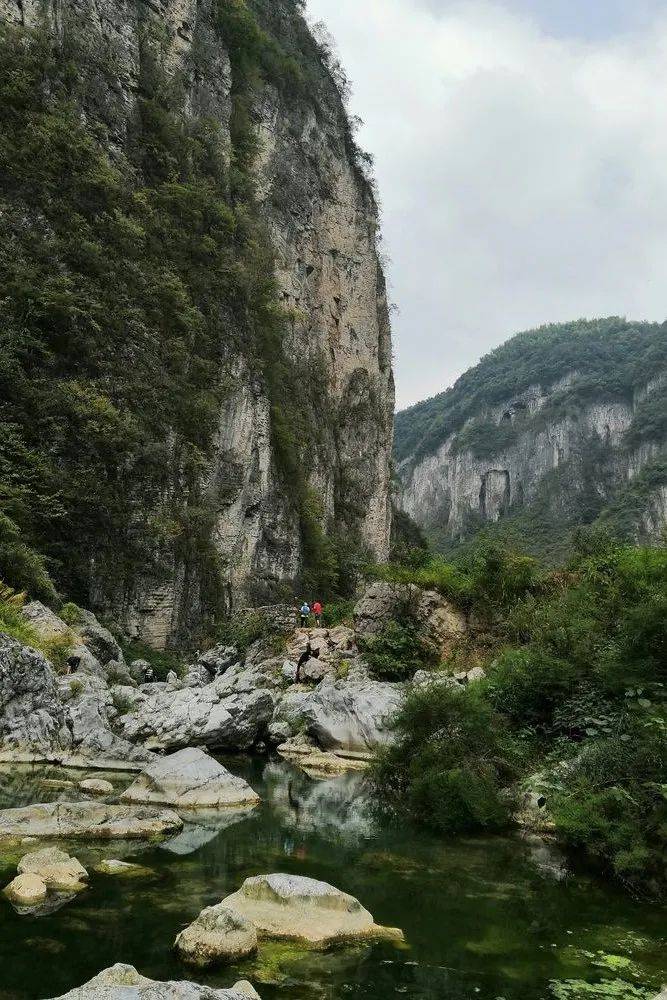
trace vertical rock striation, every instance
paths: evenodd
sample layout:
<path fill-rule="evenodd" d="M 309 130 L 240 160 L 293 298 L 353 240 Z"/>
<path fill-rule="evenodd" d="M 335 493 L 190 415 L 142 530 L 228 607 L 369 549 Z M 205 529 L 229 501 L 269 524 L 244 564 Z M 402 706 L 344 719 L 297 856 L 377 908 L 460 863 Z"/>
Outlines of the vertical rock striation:
<path fill-rule="evenodd" d="M 0 18 L 31 29 L 45 27 L 81 69 L 83 81 L 78 97 L 85 126 L 103 141 L 112 162 L 122 160 L 130 144 L 148 59 L 157 60 L 168 78 L 179 83 L 182 118 L 203 128 L 212 121 L 218 131 L 218 149 L 232 176 L 244 157 L 249 173 L 249 210 L 259 217 L 272 249 L 277 284 L 276 307 L 282 314 L 281 350 L 291 373 L 290 394 L 299 430 L 295 444 L 308 498 L 324 531 L 343 534 L 383 559 L 388 553 L 390 526 L 389 486 L 394 402 L 389 318 L 384 278 L 378 255 L 378 212 L 371 185 L 364 175 L 339 88 L 322 49 L 310 35 L 297 0 L 252 0 L 240 4 L 195 0 L 0 0 Z M 303 510 L 276 451 L 276 405 L 265 373 L 239 331 L 225 329 L 225 309 L 221 307 L 221 336 L 224 341 L 218 428 L 200 485 L 214 516 L 208 530 L 226 603 L 267 599 L 281 582 L 298 577 L 304 564 Z M 106 582 L 91 576 L 88 601 L 121 617 L 131 633 L 159 647 L 195 626 L 205 603 L 201 573 L 175 552 L 166 555 L 166 572 L 132 576 L 110 599 Z M 239 39 L 219 13 L 224 6 L 242 14 L 272 58 L 286 50 L 298 73 L 305 69 L 314 84 L 291 94 L 276 83 L 269 71 L 249 76 L 238 53 Z M 251 157 L 239 149 L 239 118 L 244 115 L 253 142 Z M 181 484 L 172 482 L 166 493 L 177 492 Z"/>

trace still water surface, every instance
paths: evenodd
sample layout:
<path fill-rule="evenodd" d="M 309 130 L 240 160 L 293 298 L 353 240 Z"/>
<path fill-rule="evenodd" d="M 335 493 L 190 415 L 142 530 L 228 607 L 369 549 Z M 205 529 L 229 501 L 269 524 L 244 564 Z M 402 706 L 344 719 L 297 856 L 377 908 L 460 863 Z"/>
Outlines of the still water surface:
<path fill-rule="evenodd" d="M 286 764 L 235 758 L 224 763 L 246 777 L 263 797 L 262 807 L 228 826 L 220 816 L 209 816 L 166 844 L 67 845 L 89 867 L 102 857 L 132 859 L 155 870 L 151 879 L 131 881 L 92 873 L 90 888 L 52 915 L 20 916 L 0 897 L 0 1000 L 39 1000 L 60 995 L 116 962 L 125 961 L 156 980 L 192 978 L 220 988 L 240 978 L 251 979 L 264 1000 L 381 1000 L 400 995 L 417 1000 L 538 1000 L 553 1000 L 551 981 L 584 980 L 592 985 L 620 979 L 655 996 L 667 975 L 667 914 L 664 909 L 635 902 L 590 873 L 565 874 L 564 861 L 552 848 L 517 838 L 471 838 L 447 842 L 409 829 L 378 830 L 369 816 L 359 775 L 323 782 L 313 782 Z M 300 954 L 285 945 L 262 945 L 259 957 L 226 969 L 190 976 L 170 950 L 177 932 L 207 906 L 235 890 L 246 876 L 275 871 L 298 873 L 325 880 L 358 897 L 380 923 L 403 927 L 408 942 L 403 949 L 387 943 L 320 954 Z M 67 795 L 43 782 L 64 774 L 50 769 L 15 769 L 0 771 L 0 806 L 18 805 Z M 0 876 L 4 885 L 14 876 L 17 853 L 0 849 Z M 130 779 L 110 775 L 119 792 Z"/>

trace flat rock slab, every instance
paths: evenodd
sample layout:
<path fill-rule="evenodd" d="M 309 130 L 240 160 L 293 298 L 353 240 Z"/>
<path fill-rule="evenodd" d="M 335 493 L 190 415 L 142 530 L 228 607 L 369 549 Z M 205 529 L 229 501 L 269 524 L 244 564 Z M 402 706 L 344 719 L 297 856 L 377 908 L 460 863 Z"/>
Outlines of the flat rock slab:
<path fill-rule="evenodd" d="M 251 998 L 259 1000 L 259 996 L 248 982 L 239 982 L 229 989 L 215 989 L 188 982 L 157 982 L 142 976 L 132 966 L 117 964 L 99 974 L 84 985 L 69 992 L 55 1000 L 247 1000 Z"/>
<path fill-rule="evenodd" d="M 121 796 L 121 802 L 135 802 L 158 805 L 169 805 L 179 809 L 210 809 L 254 806 L 260 802 L 260 798 L 245 780 L 232 774 L 221 764 L 199 748 L 189 748 L 157 760 L 145 767 L 137 778 Z"/>
<path fill-rule="evenodd" d="M 21 859 L 18 865 L 18 875 L 30 873 L 36 875 L 43 880 L 47 888 L 54 891 L 76 893 L 85 889 L 89 874 L 79 861 L 58 848 L 52 847 L 27 854 Z"/>
<path fill-rule="evenodd" d="M 43 837 L 63 837 L 97 839 L 124 839 L 147 838 L 179 831 L 184 824 L 175 812 L 168 810 L 156 810 L 139 806 L 109 805 L 102 802 L 88 801 L 76 803 L 70 802 L 43 803 L 19 808 L 0 810 L 0 836 Z"/>
<path fill-rule="evenodd" d="M 235 962 L 252 954 L 257 950 L 258 940 L 257 931 L 254 924 L 223 904 L 205 908 L 195 920 L 177 936 L 174 946 L 181 959 L 189 964 L 202 968 L 208 967 L 212 965 Z"/>
<path fill-rule="evenodd" d="M 353 897 L 326 883 L 301 876 L 282 874 L 271 874 L 247 878 L 239 890 L 222 901 L 222 906 L 233 910 L 254 924 L 260 938 L 292 939 L 309 948 L 325 949 L 340 943 L 374 940 L 404 940 L 401 929 L 380 926 L 375 923 L 371 914 Z"/>

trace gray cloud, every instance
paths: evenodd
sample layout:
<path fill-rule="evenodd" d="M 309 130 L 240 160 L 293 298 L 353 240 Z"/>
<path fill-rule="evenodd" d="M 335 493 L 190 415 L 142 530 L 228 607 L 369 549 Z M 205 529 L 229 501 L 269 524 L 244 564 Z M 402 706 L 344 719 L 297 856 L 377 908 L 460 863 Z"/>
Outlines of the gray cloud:
<path fill-rule="evenodd" d="M 519 329 L 584 316 L 623 314 L 639 319 L 664 319 L 667 308 L 667 130 L 663 129 L 667 86 L 667 17 L 657 17 L 652 0 L 637 3 L 630 13 L 624 0 L 587 0 L 583 16 L 575 18 L 575 0 L 509 0 L 497 3 L 457 0 L 384 0 L 310 0 L 310 16 L 328 23 L 354 85 L 353 110 L 367 121 L 359 140 L 376 155 L 392 295 L 400 311 L 395 321 L 399 407 L 438 392 L 481 356 Z M 576 20 L 577 36 L 567 26 Z"/>

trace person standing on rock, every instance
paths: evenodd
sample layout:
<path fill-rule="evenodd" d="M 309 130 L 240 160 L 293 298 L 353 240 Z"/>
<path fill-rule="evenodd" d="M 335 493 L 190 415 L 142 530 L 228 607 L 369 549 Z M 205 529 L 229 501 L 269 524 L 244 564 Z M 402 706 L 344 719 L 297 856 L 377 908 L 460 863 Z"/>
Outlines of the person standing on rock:
<path fill-rule="evenodd" d="M 311 611 L 310 607 L 307 602 L 304 601 L 300 609 L 300 623 L 302 628 L 307 627 L 309 618 Z"/>
<path fill-rule="evenodd" d="M 313 604 L 312 611 L 315 617 L 316 625 L 319 628 L 321 625 L 322 613 L 323 609 L 321 604 L 318 600 Z"/>

